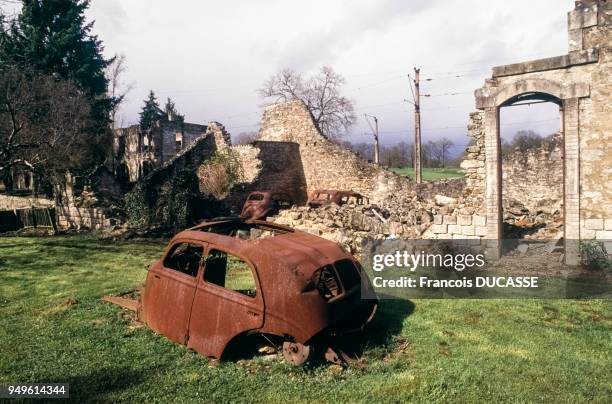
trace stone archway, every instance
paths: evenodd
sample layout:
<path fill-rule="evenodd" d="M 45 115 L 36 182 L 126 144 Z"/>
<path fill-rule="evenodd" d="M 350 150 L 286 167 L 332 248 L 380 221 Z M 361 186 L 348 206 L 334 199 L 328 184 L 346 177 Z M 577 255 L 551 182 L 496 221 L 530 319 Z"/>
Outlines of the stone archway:
<path fill-rule="evenodd" d="M 576 264 L 578 259 L 578 242 L 567 242 L 579 240 L 580 232 L 579 179 L 579 98 L 589 96 L 589 84 L 578 83 L 562 84 L 556 81 L 538 78 L 526 78 L 513 81 L 502 87 L 497 87 L 493 81 L 476 92 L 476 107 L 484 111 L 485 165 L 485 209 L 487 221 L 487 235 L 490 257 L 501 257 L 502 221 L 502 172 L 500 126 L 500 108 L 525 99 L 540 99 L 557 103 L 562 111 L 561 128 L 564 138 L 564 221 L 565 258 L 567 264 Z"/>

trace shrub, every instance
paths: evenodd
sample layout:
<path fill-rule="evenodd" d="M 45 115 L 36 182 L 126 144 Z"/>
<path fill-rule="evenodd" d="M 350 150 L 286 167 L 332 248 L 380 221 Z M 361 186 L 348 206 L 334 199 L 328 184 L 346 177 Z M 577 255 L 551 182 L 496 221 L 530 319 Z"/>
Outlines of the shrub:
<path fill-rule="evenodd" d="M 218 199 L 225 198 L 233 186 L 242 181 L 244 177 L 244 173 L 242 165 L 236 152 L 228 148 L 222 150 L 218 150 L 213 157 L 201 165 L 198 170 L 199 184 L 199 188 L 202 193 L 206 195 L 211 195 Z"/>
<path fill-rule="evenodd" d="M 612 260 L 608 254 L 603 243 L 595 240 L 590 240 L 580 242 L 580 247 L 582 263 L 590 270 L 601 270 L 612 271 Z"/>

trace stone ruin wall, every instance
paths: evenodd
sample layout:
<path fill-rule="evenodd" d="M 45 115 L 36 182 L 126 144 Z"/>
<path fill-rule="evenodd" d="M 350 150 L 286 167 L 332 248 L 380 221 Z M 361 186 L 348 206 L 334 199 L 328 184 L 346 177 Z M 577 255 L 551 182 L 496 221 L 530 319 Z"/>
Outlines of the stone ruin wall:
<path fill-rule="evenodd" d="M 452 200 L 462 195 L 465 185 L 465 178 L 434 181 L 417 184 L 364 160 L 352 152 L 322 136 L 317 128 L 311 115 L 303 103 L 298 101 L 272 105 L 265 110 L 257 141 L 250 145 L 232 147 L 239 157 L 245 173 L 245 182 L 234 188 L 227 201 L 235 212 L 239 212 L 249 192 L 259 190 L 290 193 L 298 205 L 303 205 L 309 193 L 316 189 L 352 190 L 363 194 L 369 198 L 371 204 L 366 206 L 344 205 L 340 207 L 334 205 L 314 209 L 304 206 L 298 206 L 281 212 L 271 220 L 307 231 L 340 243 L 352 251 L 358 251 L 363 238 L 384 238 L 389 237 L 418 238 L 431 227 L 434 215 L 445 206 L 435 203 L 436 196 Z M 372 208 L 384 217 L 384 223 L 373 213 Z"/>
<path fill-rule="evenodd" d="M 181 150 L 177 150 L 176 143 L 176 134 L 182 134 L 182 147 L 183 149 L 187 147 L 200 137 L 201 137 L 207 132 L 208 128 L 206 125 L 195 124 L 177 121 L 170 121 L 168 122 L 163 122 L 158 130 L 156 130 L 157 134 L 156 143 L 160 145 L 159 151 L 156 154 L 160 157 L 161 163 L 162 163 L 171 159 Z"/>
<path fill-rule="evenodd" d="M 559 69 L 524 73 L 520 75 L 520 79 L 544 79 L 562 83 L 585 83 L 588 87 L 588 96 L 577 98 L 578 106 L 577 127 L 565 129 L 578 131 L 578 142 L 575 149 L 578 154 L 579 165 L 577 174 L 579 179 L 579 209 L 568 213 L 568 218 L 579 220 L 579 239 L 589 239 L 612 240 L 612 46 L 612 3 L 604 1 L 576 1 L 576 9 L 568 14 L 569 44 L 569 67 Z M 512 70 L 495 68 L 494 73 L 495 79 L 491 84 L 501 88 L 512 84 L 517 78 Z"/>
<path fill-rule="evenodd" d="M 413 189 L 410 181 L 361 158 L 351 151 L 327 139 L 321 134 L 305 104 L 299 100 L 287 103 L 271 105 L 265 109 L 260 130 L 258 134 L 258 140 L 280 142 L 291 142 L 299 145 L 301 161 L 305 180 L 305 188 L 302 192 L 306 195 L 316 189 L 352 190 L 368 196 L 373 202 L 380 202 L 389 194 L 397 191 Z"/>
<path fill-rule="evenodd" d="M 211 121 L 206 125 L 187 123 L 176 121 L 160 122 L 158 127 L 154 128 L 151 134 L 151 150 L 146 150 L 145 137 L 141 135 L 139 125 L 135 125 L 125 128 L 116 129 L 114 141 L 115 166 L 125 165 L 129 182 L 134 183 L 141 179 L 144 165 L 149 164 L 152 170 L 160 167 L 187 149 L 200 138 L 210 135 L 214 137 L 217 150 L 231 145 L 230 135 L 220 122 Z M 176 133 L 182 134 L 182 148 L 177 151 L 176 142 Z"/>
<path fill-rule="evenodd" d="M 484 207 L 483 203 L 485 194 L 485 149 L 483 125 L 484 114 L 481 110 L 469 114 L 468 135 L 471 139 L 471 144 L 467 146 L 465 153 L 465 157 L 460 166 L 465 172 L 466 181 L 465 196 L 471 206 L 476 208 L 477 213 L 484 214 Z"/>
<path fill-rule="evenodd" d="M 563 209 L 563 174 L 562 139 L 557 138 L 554 150 L 539 147 L 524 154 L 516 152 L 504 157 L 502 164 L 502 201 L 506 221 L 511 224 L 522 217 L 531 224 L 537 222 L 546 223 L 547 227 L 558 229 Z M 477 111 L 470 114 L 468 128 L 468 135 L 472 140 L 471 144 L 466 148 L 465 157 L 460 166 L 465 170 L 466 186 L 455 202 L 440 210 L 439 216 L 435 217 L 432 229 L 433 237 L 440 238 L 482 238 L 486 236 L 486 216 L 484 203 L 486 178 L 485 167 L 486 163 L 483 124 L 483 111 Z M 552 233 L 547 233 L 548 237 L 553 237 Z"/>
<path fill-rule="evenodd" d="M 580 141 L 580 239 L 596 239 L 612 241 L 612 73 L 612 31 L 610 26 L 612 21 L 612 2 L 598 2 L 598 12 L 595 18 L 592 11 L 585 14 L 586 19 L 581 21 L 578 15 L 570 15 L 570 38 L 572 34 L 572 29 L 577 40 L 576 49 L 599 49 L 599 63 L 582 67 L 582 73 L 591 84 L 590 97 L 580 100 L 580 119 L 579 123 Z M 574 74 L 580 74 L 577 67 Z M 608 251 L 612 255 L 612 245 Z M 580 35 L 583 42 L 580 46 Z"/>
<path fill-rule="evenodd" d="M 612 118 L 612 103 L 610 99 L 612 92 L 612 36 L 610 28 L 612 17 L 612 3 L 600 0 L 576 1 L 576 9 L 568 13 L 569 53 L 563 56 L 497 67 L 493 68 L 493 75 L 477 93 L 477 104 L 481 104 L 482 109 L 471 114 L 468 129 L 469 135 L 476 142 L 467 149 L 466 158 L 460 166 L 466 170 L 467 184 L 463 199 L 452 213 L 435 219 L 436 225 L 432 230 L 439 237 L 461 237 L 472 232 L 471 228 L 459 228 L 453 224 L 463 215 L 462 223 L 475 222 L 486 225 L 486 217 L 495 213 L 487 213 L 484 201 L 487 182 L 491 188 L 496 186 L 497 180 L 486 176 L 485 132 L 493 132 L 486 121 L 486 106 L 480 101 L 503 96 L 504 91 L 513 94 L 532 91 L 529 83 L 539 82 L 544 87 L 549 86 L 551 91 L 539 90 L 555 95 L 555 83 L 561 83 L 561 93 L 569 104 L 565 112 L 565 122 L 572 122 L 571 126 L 563 129 L 578 134 L 576 144 L 571 143 L 564 147 L 577 156 L 577 169 L 569 174 L 578 177 L 579 208 L 571 208 L 566 219 L 578 223 L 579 232 L 572 232 L 567 238 L 612 240 Z M 556 167 L 544 166 L 533 155 L 526 168 L 511 164 L 505 179 L 515 190 L 524 187 L 525 192 L 520 195 L 508 188 L 502 189 L 502 204 L 508 206 L 508 196 L 521 196 L 529 202 L 546 196 L 554 206 L 560 206 L 557 200 L 560 196 L 553 191 L 559 187 L 558 181 L 564 179 Z M 474 233 L 486 237 L 485 227 L 477 226 Z M 545 175 L 535 176 L 536 169 L 546 173 L 551 182 L 546 182 Z M 547 193 L 535 195 L 545 188 Z M 577 108 L 573 109 L 572 101 L 577 103 Z M 612 254 L 612 242 L 608 249 Z"/>
<path fill-rule="evenodd" d="M 232 150 L 236 152 L 243 168 L 244 180 L 233 188 L 225 201 L 227 206 L 236 213 L 240 212 L 249 193 L 255 191 L 281 192 L 289 194 L 297 205 L 302 205 L 306 203 L 306 186 L 299 145 L 291 142 L 257 141 L 249 145 L 232 146 Z"/>
<path fill-rule="evenodd" d="M 502 167 L 502 202 L 504 223 L 510 226 L 516 230 L 515 226 L 535 226 L 538 230 L 527 237 L 551 239 L 557 239 L 563 236 L 563 149 L 562 136 L 559 132 L 553 139 L 553 144 L 529 150 L 525 154 L 514 150 L 507 156 L 503 156 Z"/>
<path fill-rule="evenodd" d="M 25 208 L 40 207 L 45 207 L 50 208 L 54 206 L 54 200 L 41 197 L 29 196 L 19 196 L 0 194 L 0 211 L 7 210 L 12 210 Z"/>

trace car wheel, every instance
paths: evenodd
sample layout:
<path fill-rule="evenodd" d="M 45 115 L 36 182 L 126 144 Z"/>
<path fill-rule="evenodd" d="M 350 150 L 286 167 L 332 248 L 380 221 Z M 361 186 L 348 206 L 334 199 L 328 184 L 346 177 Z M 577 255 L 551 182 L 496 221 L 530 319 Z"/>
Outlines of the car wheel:
<path fill-rule="evenodd" d="M 312 358 L 313 354 L 313 350 L 311 345 L 307 345 L 296 342 L 286 341 L 283 344 L 283 354 L 285 361 L 295 366 L 301 366 L 305 364 Z"/>

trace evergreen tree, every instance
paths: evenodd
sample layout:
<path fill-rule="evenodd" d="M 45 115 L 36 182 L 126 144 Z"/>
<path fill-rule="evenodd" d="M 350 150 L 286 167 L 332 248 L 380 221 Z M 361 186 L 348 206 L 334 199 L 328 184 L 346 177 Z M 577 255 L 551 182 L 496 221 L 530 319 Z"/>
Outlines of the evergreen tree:
<path fill-rule="evenodd" d="M 163 119 L 164 115 L 162 110 L 160 108 L 155 95 L 152 89 L 149 94 L 148 99 L 144 100 L 144 105 L 140 114 L 140 122 L 139 122 L 141 131 L 145 132 L 151 129 L 155 123 L 159 120 Z"/>
<path fill-rule="evenodd" d="M 89 6 L 89 0 L 22 0 L 23 6 L 18 17 L 14 21 L 4 23 L 0 30 L 0 65 L 13 64 L 21 68 L 55 76 L 59 78 L 72 81 L 78 85 L 89 99 L 92 106 L 92 113 L 97 129 L 93 132 L 102 133 L 107 126 L 113 100 L 107 96 L 107 81 L 103 71 L 111 61 L 102 56 L 103 44 L 92 32 L 93 22 L 86 23 L 84 12 Z"/>
<path fill-rule="evenodd" d="M 178 113 L 174 102 L 168 97 L 164 108 L 165 116 L 166 119 L 170 119 L 171 116 L 174 122 L 175 121 L 183 122 L 184 120 L 184 116 Z"/>

